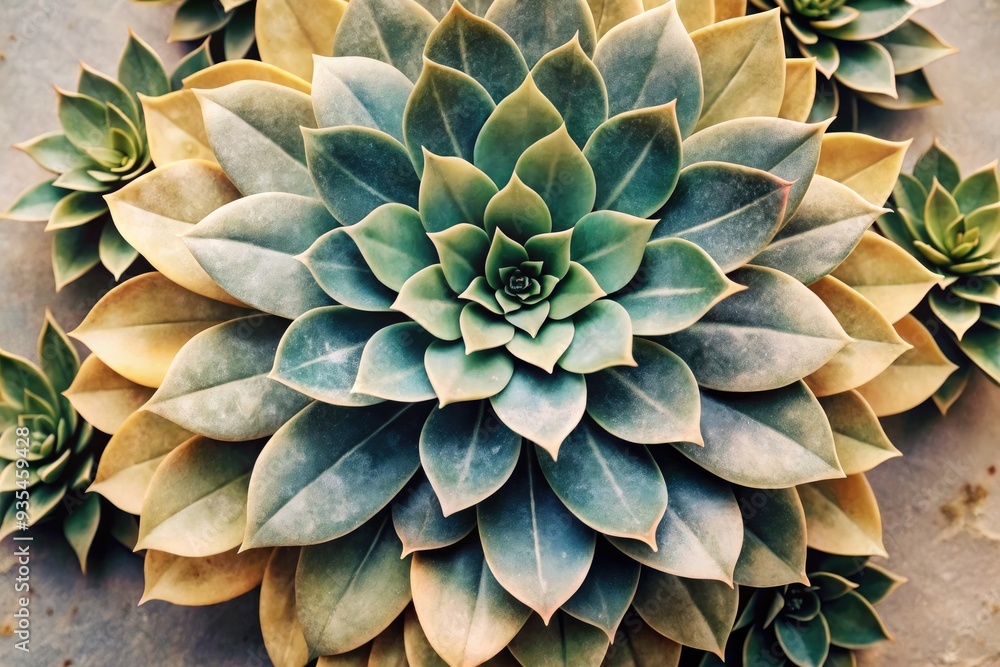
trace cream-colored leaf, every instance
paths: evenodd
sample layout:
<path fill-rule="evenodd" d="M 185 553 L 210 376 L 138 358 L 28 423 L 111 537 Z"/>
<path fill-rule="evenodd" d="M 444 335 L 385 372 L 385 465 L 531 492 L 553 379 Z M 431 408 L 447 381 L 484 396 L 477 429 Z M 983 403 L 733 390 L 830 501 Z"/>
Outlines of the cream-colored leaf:
<path fill-rule="evenodd" d="M 211 212 L 240 197 L 240 193 L 217 164 L 203 160 L 182 160 L 159 168 L 137 179 L 124 188 L 106 197 L 115 224 L 122 237 L 157 269 L 174 282 L 194 292 L 210 298 L 234 304 L 240 303 L 214 282 L 196 261 L 180 237 Z"/>
<path fill-rule="evenodd" d="M 816 74 L 816 58 L 790 58 L 785 61 L 786 71 L 784 93 L 778 117 L 805 123 L 809 117 L 814 101 L 817 81 Z"/>
<path fill-rule="evenodd" d="M 155 165 L 161 167 L 172 162 L 188 159 L 198 159 L 215 162 L 215 157 L 208 143 L 200 108 L 194 93 L 189 90 L 180 90 L 158 97 L 139 96 L 143 109 L 150 154 Z"/>
<path fill-rule="evenodd" d="M 868 230 L 854 250 L 831 274 L 867 298 L 892 323 L 897 322 L 917 306 L 931 289 L 938 284 L 940 277 L 926 268 L 910 254 L 888 239 Z"/>
<path fill-rule="evenodd" d="M 272 549 L 254 549 L 239 554 L 235 549 L 226 553 L 200 558 L 189 558 L 151 550 L 146 553 L 144 567 L 145 589 L 139 604 L 152 600 L 162 600 L 184 606 L 206 606 L 230 600 L 251 590 L 261 583 Z"/>
<path fill-rule="evenodd" d="M 821 153 L 816 173 L 845 184 L 875 206 L 882 206 L 888 198 L 897 180 L 905 153 L 912 140 L 893 142 L 857 133 L 827 133 L 823 138 Z"/>
<path fill-rule="evenodd" d="M 929 331 L 913 315 L 908 315 L 895 324 L 895 329 L 903 339 L 913 347 L 901 356 L 881 374 L 857 389 L 880 417 L 901 413 L 917 406 L 932 397 L 958 367 L 943 354 Z"/>
<path fill-rule="evenodd" d="M 262 61 L 288 71 L 308 81 L 312 79 L 313 67 L 313 53 L 325 56 L 332 54 L 335 32 L 349 4 L 343 0 L 257 0 L 255 23 L 257 44 Z"/>
<path fill-rule="evenodd" d="M 106 433 L 113 434 L 118 430 L 128 417 L 138 410 L 153 394 L 153 390 L 148 387 L 137 384 L 119 374 L 107 365 L 96 355 L 91 355 L 83 363 L 72 384 L 64 394 L 84 419 L 97 429 Z"/>
<path fill-rule="evenodd" d="M 131 514 L 139 515 L 146 492 L 155 469 L 167 454 L 194 435 L 190 432 L 149 411 L 138 411 L 129 416 L 110 440 L 101 457 L 94 482 L 88 490 L 100 494 L 120 509 Z"/>
<path fill-rule="evenodd" d="M 213 89 L 239 81 L 250 80 L 263 81 L 285 86 L 307 94 L 311 94 L 311 85 L 308 81 L 268 63 L 249 60 L 225 61 L 195 73 L 184 79 L 184 89 Z"/>
<path fill-rule="evenodd" d="M 829 396 L 853 389 L 871 380 L 883 371 L 910 347 L 896 332 L 891 324 L 874 305 L 859 293 L 834 277 L 827 276 L 808 286 L 827 306 L 847 333 L 854 340 L 839 352 L 825 365 L 804 380 L 817 397 Z"/>
<path fill-rule="evenodd" d="M 640 14 L 645 10 L 642 0 L 587 0 L 592 13 L 597 31 L 598 38 L 602 37 L 612 28 L 620 23 Z"/>
<path fill-rule="evenodd" d="M 747 4 L 746 0 L 714 0 L 714 5 L 715 21 L 718 22 L 733 18 L 741 17 L 746 15 L 747 8 Z"/>
<path fill-rule="evenodd" d="M 677 11 L 686 30 L 690 33 L 710 25 L 715 22 L 715 7 L 712 0 L 675 0 Z"/>
<path fill-rule="evenodd" d="M 887 460 L 902 455 L 889 440 L 872 408 L 857 391 L 850 391 L 820 399 L 820 403 L 826 414 L 833 432 L 837 455 L 846 474 L 850 475 L 866 472 Z"/>
<path fill-rule="evenodd" d="M 178 350 L 196 334 L 216 324 L 247 315 L 249 311 L 199 295 L 184 289 L 156 272 L 135 277 L 113 289 L 98 302 L 77 329 L 69 334 L 84 343 L 106 364 L 125 378 L 147 387 L 158 387 Z"/>
<path fill-rule="evenodd" d="M 294 581 L 299 554 L 299 548 L 276 548 L 270 557 L 261 585 L 259 607 L 259 617 L 261 630 L 266 650 L 275 667 L 304 667 L 310 659 L 308 647 L 296 614 Z"/>
<path fill-rule="evenodd" d="M 863 474 L 855 474 L 845 478 L 819 481 L 797 487 L 806 514 L 807 538 L 809 547 L 832 554 L 858 556 L 872 555 L 887 556 L 882 540 L 882 523 L 874 492 Z"/>

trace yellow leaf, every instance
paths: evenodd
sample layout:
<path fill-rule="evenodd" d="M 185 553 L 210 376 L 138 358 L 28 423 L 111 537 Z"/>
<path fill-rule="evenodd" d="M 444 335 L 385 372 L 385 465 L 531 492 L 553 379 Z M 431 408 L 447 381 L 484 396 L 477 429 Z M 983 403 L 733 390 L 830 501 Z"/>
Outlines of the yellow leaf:
<path fill-rule="evenodd" d="M 202 606 L 220 603 L 232 599 L 249 591 L 261 583 L 272 549 L 254 549 L 238 554 L 235 549 L 226 553 L 200 558 L 189 558 L 151 550 L 146 553 L 144 568 L 145 590 L 139 604 L 155 599 L 188 606 Z"/>
<path fill-rule="evenodd" d="M 295 574 L 300 550 L 296 548 L 277 548 L 273 552 L 268 562 L 261 585 L 259 605 L 259 617 L 261 630 L 266 650 L 275 667 L 303 667 L 310 659 L 308 647 L 296 614 L 295 599 Z"/>
<path fill-rule="evenodd" d="M 714 6 L 715 22 L 723 21 L 728 19 L 741 17 L 746 15 L 747 4 L 747 0 L 714 0 Z"/>
<path fill-rule="evenodd" d="M 784 93 L 785 59 L 779 9 L 712 24 L 690 34 L 700 56 L 704 86 L 704 102 L 701 116 L 696 131 L 727 120 L 757 116 L 776 117 L 781 108 Z"/>
<path fill-rule="evenodd" d="M 797 487 L 806 515 L 808 547 L 832 554 L 858 556 L 874 555 L 887 556 L 882 541 L 882 522 L 874 493 L 863 474 L 856 474 L 844 478 L 814 482 Z"/>
<path fill-rule="evenodd" d="M 91 355 L 83 363 L 72 384 L 64 394 L 84 419 L 97 429 L 106 433 L 114 434 L 128 417 L 140 408 L 153 394 L 153 390 L 135 383 L 117 373 L 99 359 L 97 355 Z"/>
<path fill-rule="evenodd" d="M 175 355 L 185 343 L 198 333 L 216 324 L 246 315 L 249 311 L 189 292 L 157 273 L 148 273 L 136 277 L 114 288 L 98 302 L 80 325 L 71 335 L 85 344 L 105 363 L 125 378 L 147 387 L 158 387 Z"/>
<path fill-rule="evenodd" d="M 215 283 L 196 261 L 180 237 L 211 212 L 240 197 L 240 193 L 217 164 L 203 160 L 182 160 L 159 168 L 137 179 L 122 189 L 106 197 L 115 225 L 124 239 L 170 280 L 203 296 L 233 304 L 240 303 Z"/>
<path fill-rule="evenodd" d="M 645 10 L 642 0 L 588 0 L 597 30 L 598 39 L 618 24 L 640 14 Z"/>
<path fill-rule="evenodd" d="M 911 314 L 895 324 L 896 330 L 913 348 L 902 355 L 885 371 L 869 382 L 857 389 L 879 417 L 897 414 L 916 407 L 932 396 L 958 367 L 945 357 L 929 331 Z"/>
<path fill-rule="evenodd" d="M 804 379 L 806 383 L 817 397 L 823 397 L 853 389 L 869 381 L 883 371 L 910 347 L 898 335 L 891 324 L 871 302 L 836 278 L 828 276 L 810 285 L 809 289 L 819 297 L 834 315 L 847 333 L 854 340 L 817 371 Z"/>
<path fill-rule="evenodd" d="M 685 28 L 690 33 L 710 25 L 715 22 L 715 7 L 712 0 L 675 0 L 677 11 Z"/>
<path fill-rule="evenodd" d="M 861 395 L 856 391 L 850 391 L 819 399 L 833 431 L 838 458 L 846 474 L 851 475 L 868 471 L 887 460 L 902 455 L 888 439 L 874 411 Z"/>
<path fill-rule="evenodd" d="M 406 656 L 411 667 L 447 667 L 447 663 L 442 660 L 434 650 L 426 636 L 417 617 L 412 605 L 404 612 L 404 641 Z"/>
<path fill-rule="evenodd" d="M 851 287 L 874 304 L 890 322 L 895 323 L 910 312 L 939 281 L 941 277 L 929 270 L 904 250 L 891 241 L 873 232 L 867 231 L 854 251 L 830 274 Z"/>
<path fill-rule="evenodd" d="M 823 138 L 821 153 L 816 173 L 845 184 L 874 205 L 881 206 L 886 202 L 897 180 L 905 153 L 912 140 L 892 142 L 857 133 L 827 133 Z"/>
<path fill-rule="evenodd" d="M 209 145 L 201 115 L 201 110 L 194 93 L 188 90 L 181 90 L 157 97 L 139 96 L 143 108 L 150 153 L 155 166 L 161 167 L 172 162 L 187 159 L 199 159 L 215 162 L 215 157 Z"/>
<path fill-rule="evenodd" d="M 305 94 L 311 94 L 311 84 L 306 80 L 268 63 L 249 60 L 236 60 L 223 62 L 197 72 L 184 79 L 184 88 L 189 90 L 218 88 L 238 81 L 253 80 L 273 83 L 294 89 Z"/>
<path fill-rule="evenodd" d="M 156 468 L 165 455 L 195 435 L 149 411 L 138 411 L 129 416 L 111 439 L 101 457 L 95 480 L 89 490 L 100 494 L 120 509 L 131 514 L 138 515 L 151 478 Z"/>
<path fill-rule="evenodd" d="M 311 80 L 313 71 L 313 54 L 327 56 L 332 54 L 335 33 L 347 7 L 345 0 L 258 0 L 255 19 L 256 39 L 262 61 L 279 67 L 307 80 Z"/>
<path fill-rule="evenodd" d="M 816 86 L 816 58 L 790 58 L 786 60 L 786 71 L 784 93 L 782 102 L 778 117 L 801 122 L 807 122 L 814 102 Z"/>

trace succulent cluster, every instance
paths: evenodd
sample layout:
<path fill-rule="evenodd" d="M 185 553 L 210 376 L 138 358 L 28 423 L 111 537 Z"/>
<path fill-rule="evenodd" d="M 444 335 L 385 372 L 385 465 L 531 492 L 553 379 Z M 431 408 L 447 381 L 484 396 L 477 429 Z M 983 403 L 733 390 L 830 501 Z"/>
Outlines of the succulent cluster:
<path fill-rule="evenodd" d="M 185 77 L 213 63 L 204 48 L 193 51 L 179 64 L 172 77 L 168 76 L 159 57 L 137 36 L 131 33 L 119 63 L 117 81 L 82 64 L 76 93 L 56 89 L 61 130 L 46 133 L 16 146 L 56 177 L 29 188 L 19 195 L 2 217 L 15 220 L 47 222 L 45 230 L 53 232 L 52 262 L 57 291 L 101 263 L 118 279 L 138 255 L 112 223 L 104 197 L 147 171 L 151 164 L 142 99 L 163 95 L 180 86 Z"/>
<path fill-rule="evenodd" d="M 611 642 L 677 660 L 679 644 L 723 655 L 744 586 L 765 588 L 805 581 L 807 546 L 839 554 L 884 554 L 878 508 L 863 473 L 897 453 L 877 423 L 886 390 L 927 399 L 925 367 L 904 363 L 924 351 L 920 325 L 904 317 L 937 280 L 906 253 L 868 230 L 894 185 L 906 146 L 803 123 L 812 105 L 812 61 L 786 61 L 778 11 L 733 18 L 688 31 L 695 20 L 672 2 L 648 11 L 595 14 L 584 0 L 494 0 L 432 13 L 413 0 L 352 0 L 338 21 L 330 57 L 316 57 L 311 84 L 262 64 L 225 63 L 206 70 L 171 103 L 199 105 L 198 141 L 157 161 L 157 169 L 107 197 L 119 232 L 157 269 L 107 293 L 74 333 L 118 377 L 153 393 L 147 404 L 116 426 L 93 488 L 140 519 L 138 547 L 146 550 L 146 598 L 209 605 L 261 586 L 261 624 L 269 654 L 278 665 L 301 665 L 318 656 L 405 653 L 410 665 L 476 665 L 498 660 L 598 665 Z M 151 137 L 185 122 L 165 109 L 149 119 Z M 893 269 L 924 271 L 926 280 L 895 281 Z M 640 621 L 623 627 L 630 608 Z"/>
<path fill-rule="evenodd" d="M 973 364 L 981 369 L 995 382 L 1000 382 L 1000 225 L 1000 178 L 995 161 L 963 179 L 957 164 L 951 155 L 935 142 L 917 161 L 912 175 L 901 173 L 892 197 L 894 211 L 881 217 L 877 223 L 884 234 L 909 251 L 932 272 L 939 276 L 939 285 L 927 295 L 931 314 L 944 325 L 940 338 L 953 358 L 962 360 L 961 369 L 949 378 L 934 398 L 940 409 L 945 412 L 964 391 Z"/>
<path fill-rule="evenodd" d="M 256 0 L 182 0 L 174 15 L 168 41 L 202 41 L 214 37 L 213 51 L 228 60 L 233 60 L 247 57 L 254 45 L 255 38 L 254 29 Z M 150 5 L 158 5 L 175 3 L 179 0 L 131 0 L 135 2 Z"/>
<path fill-rule="evenodd" d="M 780 8 L 790 52 L 816 58 L 816 68 L 824 76 L 817 88 L 817 97 L 812 119 L 817 120 L 837 115 L 842 102 L 853 103 L 852 95 L 886 109 L 912 109 L 939 103 L 923 70 L 928 65 L 956 51 L 931 31 L 911 18 L 918 10 L 940 2 L 927 3 L 909 0 L 750 0 L 760 11 Z"/>
<path fill-rule="evenodd" d="M 795 583 L 776 589 L 761 589 L 750 592 L 742 603 L 724 664 L 730 666 L 761 667 L 792 664 L 801 667 L 845 667 L 856 664 L 853 651 L 875 645 L 891 638 L 874 607 L 906 580 L 863 558 L 830 555 L 814 552 L 810 556 L 808 583 Z M 690 663 L 705 667 L 722 666 L 723 662 L 712 654 L 691 654 Z"/>

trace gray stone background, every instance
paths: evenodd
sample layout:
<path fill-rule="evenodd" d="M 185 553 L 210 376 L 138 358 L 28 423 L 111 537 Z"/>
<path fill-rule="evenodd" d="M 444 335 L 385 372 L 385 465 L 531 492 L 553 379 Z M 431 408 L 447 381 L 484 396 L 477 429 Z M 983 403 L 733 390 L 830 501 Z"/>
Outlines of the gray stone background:
<path fill-rule="evenodd" d="M 883 511 L 890 568 L 911 580 L 879 608 L 896 641 L 861 654 L 865 667 L 942 665 L 969 667 L 1000 665 L 1000 498 L 995 467 L 1000 465 L 1000 389 L 979 376 L 946 420 L 928 404 L 902 418 L 886 419 L 887 431 L 906 457 L 886 463 L 870 475 Z M 8 635 L 15 597 L 10 566 L 11 541 L 0 545 L 0 644 L 0 665 L 93 666 L 136 664 L 250 666 L 268 664 L 257 625 L 256 592 L 211 608 L 183 608 L 156 601 L 137 607 L 142 590 L 142 561 L 115 544 L 104 545 L 88 576 L 80 576 L 74 557 L 57 531 L 36 531 L 32 569 L 32 654 L 16 652 Z M 112 75 L 129 26 L 158 50 L 170 68 L 183 50 L 166 42 L 171 7 L 142 7 L 124 0 L 0 0 L 0 210 L 19 192 L 45 175 L 28 157 L 8 146 L 57 127 L 53 84 L 74 90 L 79 60 Z M 906 169 L 936 136 L 953 151 L 966 173 L 1000 156 L 1000 72 L 1000 0 L 953 0 L 920 14 L 921 19 L 962 51 L 928 68 L 944 107 L 867 118 L 864 130 L 891 139 L 915 138 Z M 0 229 L 0 347 L 34 359 L 36 338 L 47 306 L 68 330 L 76 326 L 93 303 L 114 284 L 99 270 L 55 294 L 49 258 L 50 240 L 40 224 L 2 221 Z"/>

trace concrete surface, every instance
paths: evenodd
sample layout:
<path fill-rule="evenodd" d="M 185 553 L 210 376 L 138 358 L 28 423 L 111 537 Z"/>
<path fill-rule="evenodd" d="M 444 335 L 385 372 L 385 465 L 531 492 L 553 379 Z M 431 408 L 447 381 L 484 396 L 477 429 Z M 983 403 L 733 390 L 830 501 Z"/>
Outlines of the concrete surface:
<path fill-rule="evenodd" d="M 870 476 L 882 505 L 891 568 L 911 581 L 879 607 L 897 641 L 861 655 L 864 667 L 945 665 L 983 667 L 1000 664 L 1000 493 L 995 472 L 1000 463 L 1000 389 L 979 377 L 945 420 L 930 405 L 885 423 L 892 439 L 907 456 L 885 464 Z M 182 608 L 155 601 L 136 608 L 142 589 L 141 562 L 116 545 L 105 545 L 106 559 L 83 578 L 60 534 L 43 530 L 37 533 L 31 577 L 34 587 L 31 656 L 15 652 L 10 638 L 0 637 L 0 665 L 152 665 L 267 665 L 256 619 L 256 592 L 211 608 Z M 0 185 L 0 208 L 45 174 L 9 145 L 57 127 L 52 84 L 73 88 L 79 59 L 112 74 L 130 24 L 172 64 L 180 51 L 165 44 L 170 7 L 140 7 L 123 0 L 0 0 Z M 936 134 L 953 151 L 967 172 L 1000 156 L 1000 117 L 997 112 L 1000 51 L 996 28 L 1000 15 L 999 0 L 953 0 L 921 14 L 922 19 L 963 52 L 930 67 L 931 80 L 947 105 L 926 110 L 871 117 L 865 129 L 888 139 L 916 138 L 907 168 Z M 68 329 L 76 325 L 99 296 L 112 286 L 110 277 L 99 270 L 55 295 L 49 260 L 50 241 L 40 224 L 0 222 L 0 347 L 34 358 L 34 342 L 47 305 Z M 0 635 L 14 610 L 13 576 L 8 571 L 0 582 Z M 14 547 L 7 541 L 0 546 L 0 572 Z"/>

